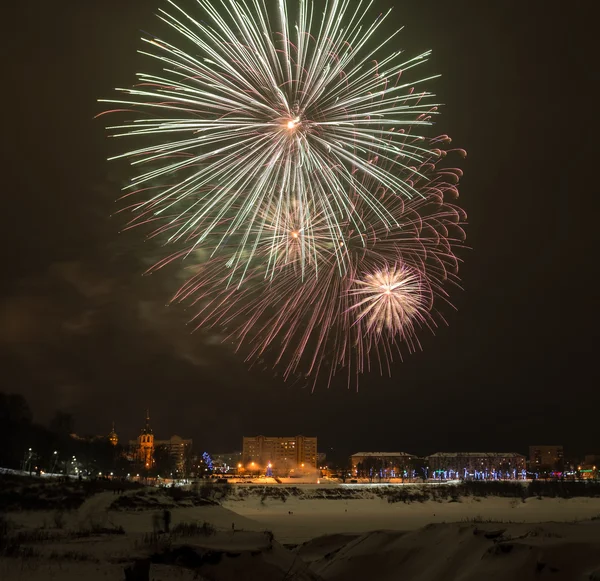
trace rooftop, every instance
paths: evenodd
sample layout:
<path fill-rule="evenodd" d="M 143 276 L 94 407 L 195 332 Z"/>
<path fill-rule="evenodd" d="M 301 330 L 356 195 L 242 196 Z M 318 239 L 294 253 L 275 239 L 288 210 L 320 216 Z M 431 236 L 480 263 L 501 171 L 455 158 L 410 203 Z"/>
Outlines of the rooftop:
<path fill-rule="evenodd" d="M 428 458 L 436 457 L 488 457 L 492 458 L 505 457 L 524 456 L 521 454 L 513 452 L 448 452 L 439 452 L 428 456 Z"/>
<path fill-rule="evenodd" d="M 299 438 L 310 439 L 316 439 L 316 436 L 305 436 L 301 435 L 289 436 L 265 436 L 261 434 L 256 436 L 243 436 L 243 439 L 255 439 L 259 438 L 272 439 L 286 439 L 291 440 Z"/>
<path fill-rule="evenodd" d="M 352 455 L 352 457 L 410 457 L 413 455 L 403 452 L 359 452 Z"/>

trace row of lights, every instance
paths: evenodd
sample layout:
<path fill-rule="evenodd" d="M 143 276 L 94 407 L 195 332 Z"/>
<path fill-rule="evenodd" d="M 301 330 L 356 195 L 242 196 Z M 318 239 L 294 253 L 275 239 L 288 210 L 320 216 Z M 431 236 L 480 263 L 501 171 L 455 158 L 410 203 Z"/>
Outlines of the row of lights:
<path fill-rule="evenodd" d="M 250 465 L 252 469 L 253 469 L 258 466 L 254 463 L 256 462 L 251 462 Z M 268 468 L 272 468 L 272 464 L 270 461 L 266 464 Z M 238 469 L 243 469 L 243 467 L 241 463 L 238 463 L 237 465 Z M 305 464 L 303 463 L 301 463 L 301 467 L 304 468 Z"/>

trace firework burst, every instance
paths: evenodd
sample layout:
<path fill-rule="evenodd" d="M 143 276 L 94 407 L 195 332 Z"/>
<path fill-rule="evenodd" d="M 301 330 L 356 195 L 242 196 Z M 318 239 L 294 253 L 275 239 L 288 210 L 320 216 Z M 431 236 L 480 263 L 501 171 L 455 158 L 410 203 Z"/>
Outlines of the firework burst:
<path fill-rule="evenodd" d="M 461 170 L 442 166 L 448 152 L 449 136 L 430 138 L 421 134 L 438 110 L 430 93 L 418 89 L 427 78 L 405 82 L 406 73 L 426 60 L 428 52 L 406 60 L 399 52 L 378 56 L 394 35 L 378 45 L 376 33 L 389 12 L 369 22 L 370 0 L 330 0 L 321 16 L 308 0 L 298 0 L 295 21 L 289 18 L 287 0 L 278 0 L 278 24 L 273 25 L 264 0 L 197 0 L 200 16 L 196 19 L 168 0 L 170 10 L 160 10 L 160 18 L 180 36 L 178 46 L 155 37 L 147 40 L 149 50 L 142 52 L 163 67 L 160 74 L 140 74 L 136 87 L 120 90 L 125 97 L 111 100 L 129 119 L 110 128 L 114 137 L 133 139 L 141 144 L 116 158 L 129 158 L 137 171 L 124 196 L 133 199 L 127 209 L 134 212 L 129 227 L 152 224 L 152 235 L 177 249 L 150 269 L 155 270 L 184 257 L 194 272 L 172 300 L 196 306 L 195 326 L 218 329 L 254 362 L 269 358 L 286 376 L 301 374 L 316 378 L 346 370 L 349 380 L 372 367 L 389 372 L 394 358 L 420 348 L 417 332 L 423 327 L 433 331 L 443 318 L 438 304 L 449 303 L 448 285 L 457 285 L 459 261 L 454 251 L 463 244 L 466 215 L 455 203 Z"/>
<path fill-rule="evenodd" d="M 395 197 L 388 198 L 382 191 L 378 194 L 393 214 L 399 226 L 393 229 L 372 226 L 363 237 L 355 233 L 350 222 L 343 225 L 345 240 L 342 249 L 348 270 L 340 276 L 334 250 L 329 244 L 319 242 L 320 270 L 309 269 L 302 277 L 297 266 L 300 260 L 278 261 L 273 277 L 268 275 L 265 263 L 270 250 L 266 247 L 254 257 L 254 265 L 243 285 L 232 285 L 225 257 L 212 259 L 196 267 L 197 271 L 179 291 L 174 300 L 193 304 L 198 310 L 193 322 L 199 328 L 217 328 L 244 353 L 250 362 L 270 361 L 277 367 L 281 366 L 285 377 L 300 374 L 313 377 L 313 387 L 320 376 L 326 382 L 343 369 L 351 383 L 358 374 L 375 367 L 381 372 L 390 372 L 394 359 L 402 357 L 402 347 L 410 353 L 420 348 L 417 332 L 423 327 L 433 331 L 443 318 L 436 305 L 448 301 L 447 285 L 458 285 L 458 260 L 453 251 L 464 243 L 465 235 L 462 226 L 466 219 L 464 212 L 454 204 L 458 171 L 421 166 L 419 173 L 425 176 L 413 182 L 420 195 L 406 202 Z M 370 223 L 371 209 L 358 200 L 355 210 L 366 223 Z M 298 240 L 289 236 L 281 241 L 282 254 L 291 252 Z"/>
<path fill-rule="evenodd" d="M 426 304 L 421 277 L 415 272 L 403 265 L 386 266 L 372 273 L 366 274 L 362 280 L 354 280 L 350 293 L 356 301 L 351 310 L 358 309 L 359 313 L 356 318 L 356 323 L 365 320 L 365 328 L 367 333 L 374 332 L 380 335 L 384 329 L 392 335 L 400 336 L 405 333 L 409 334 L 413 326 L 413 320 L 426 310 Z"/>
<path fill-rule="evenodd" d="M 197 20 L 169 0 L 170 11 L 160 9 L 160 18 L 179 34 L 180 46 L 157 38 L 146 39 L 148 50 L 143 52 L 163 68 L 162 74 L 139 74 L 139 83 L 133 88 L 119 89 L 126 98 L 106 100 L 135 118 L 109 128 L 115 136 L 148 140 L 149 144 L 115 157 L 128 157 L 139 171 L 127 190 L 143 197 L 134 209 L 170 224 L 169 242 L 187 240 L 191 234 L 198 246 L 219 231 L 221 243 L 232 236 L 238 236 L 245 261 L 251 261 L 261 239 L 271 243 L 273 250 L 287 233 L 286 215 L 298 216 L 297 231 L 309 232 L 320 219 L 334 249 L 345 234 L 343 224 L 349 220 L 360 237 L 369 228 L 355 211 L 356 199 L 369 208 L 373 219 L 387 229 L 396 225 L 394 216 L 376 194 L 376 189 L 364 187 L 365 176 L 396 196 L 412 199 L 417 193 L 412 183 L 399 172 L 369 161 L 377 157 L 405 170 L 421 165 L 433 152 L 424 146 L 422 136 L 407 133 L 429 123 L 436 110 L 429 93 L 414 89 L 428 79 L 403 80 L 407 72 L 425 61 L 429 52 L 407 59 L 398 51 L 377 60 L 377 56 L 396 34 L 388 35 L 381 45 L 373 42 L 388 13 L 368 21 L 369 1 L 331 0 L 323 15 L 317 14 L 311 1 L 298 0 L 296 26 L 289 18 L 286 0 L 278 0 L 279 29 L 275 33 L 264 0 L 196 0 L 202 17 Z M 319 258 L 311 236 L 303 243 L 302 261 Z M 336 251 L 335 258 L 343 271 L 344 252 Z M 147 189 L 159 179 L 169 185 Z M 266 224 L 265 217 L 276 218 Z"/>

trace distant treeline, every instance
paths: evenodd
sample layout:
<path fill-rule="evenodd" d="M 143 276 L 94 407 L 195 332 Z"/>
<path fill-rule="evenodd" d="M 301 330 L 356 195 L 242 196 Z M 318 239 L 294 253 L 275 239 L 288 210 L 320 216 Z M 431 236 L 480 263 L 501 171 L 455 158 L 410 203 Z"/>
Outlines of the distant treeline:
<path fill-rule="evenodd" d="M 80 482 L 76 479 L 50 479 L 0 473 L 0 511 L 41 510 L 75 510 L 89 497 L 102 491 L 114 491 L 116 487 L 126 490 L 133 490 L 141 488 L 141 484 L 101 479 L 85 480 Z"/>
<path fill-rule="evenodd" d="M 415 487 L 400 487 L 393 489 L 387 489 L 385 496 L 389 502 L 423 502 L 429 500 L 436 500 L 459 501 L 461 497 L 486 497 L 491 496 L 520 499 L 524 500 L 536 497 L 564 498 L 585 497 L 600 497 L 600 482 L 594 481 L 533 480 L 527 484 L 519 482 L 501 481 L 466 481 L 459 484 Z"/>
<path fill-rule="evenodd" d="M 308 499 L 350 500 L 369 498 L 382 498 L 391 503 L 400 502 L 416 502 L 437 501 L 458 502 L 467 497 L 476 497 L 481 498 L 492 496 L 519 499 L 550 497 L 555 498 L 600 497 L 600 481 L 547 481 L 537 480 L 529 483 L 502 481 L 495 482 L 467 481 L 458 484 L 440 485 L 416 485 L 372 487 L 368 486 L 318 488 L 314 489 L 305 489 L 298 487 L 272 486 L 241 487 L 227 486 L 228 494 L 241 498 L 253 496 L 260 497 L 263 502 L 269 500 L 279 500 L 285 503 L 289 498 Z"/>
<path fill-rule="evenodd" d="M 70 436 L 75 430 L 75 419 L 71 414 L 57 411 L 48 427 L 33 422 L 30 408 L 24 397 L 19 394 L 8 394 L 0 392 L 0 468 L 24 469 L 34 474 L 42 470 L 46 472 L 65 471 L 75 455 L 78 464 L 91 473 L 116 471 L 121 452 L 105 440 L 74 439 Z"/>

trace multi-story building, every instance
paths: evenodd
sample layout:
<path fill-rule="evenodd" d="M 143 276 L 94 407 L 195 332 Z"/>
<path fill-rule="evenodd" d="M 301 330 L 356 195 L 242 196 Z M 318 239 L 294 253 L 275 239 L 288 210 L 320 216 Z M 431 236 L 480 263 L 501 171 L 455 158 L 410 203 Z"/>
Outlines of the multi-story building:
<path fill-rule="evenodd" d="M 192 441 L 191 439 L 184 439 L 177 435 L 173 435 L 169 440 L 155 440 L 154 445 L 155 449 L 159 447 L 165 448 L 168 452 L 175 470 L 181 473 L 189 472 L 188 468 L 191 459 Z"/>
<path fill-rule="evenodd" d="M 435 478 L 474 478 L 478 479 L 499 478 L 523 478 L 526 465 L 526 459 L 524 455 L 512 452 L 497 453 L 467 452 L 439 452 L 426 457 L 429 476 Z"/>
<path fill-rule="evenodd" d="M 352 474 L 361 477 L 366 477 L 371 478 L 376 476 L 384 478 L 389 478 L 410 476 L 412 472 L 411 460 L 415 457 L 413 455 L 403 452 L 360 452 L 352 455 L 350 459 L 352 468 Z"/>
<path fill-rule="evenodd" d="M 563 446 L 557 445 L 533 445 L 529 447 L 529 468 L 533 471 L 562 471 L 564 468 L 564 453 Z"/>
<path fill-rule="evenodd" d="M 242 469 L 246 471 L 267 473 L 271 471 L 274 475 L 287 476 L 292 472 L 299 473 L 317 468 L 317 438 L 301 436 L 289 437 L 266 437 L 261 435 L 259 436 L 243 438 Z"/>

